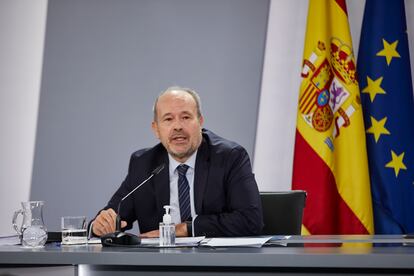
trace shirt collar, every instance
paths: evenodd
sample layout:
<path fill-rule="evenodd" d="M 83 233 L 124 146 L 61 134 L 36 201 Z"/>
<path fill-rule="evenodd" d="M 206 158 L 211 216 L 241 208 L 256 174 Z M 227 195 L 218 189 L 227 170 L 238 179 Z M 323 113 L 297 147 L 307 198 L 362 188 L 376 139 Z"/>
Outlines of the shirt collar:
<path fill-rule="evenodd" d="M 169 163 L 169 167 L 170 175 L 174 173 L 178 165 L 185 164 L 190 167 L 189 168 L 194 170 L 195 168 L 195 163 L 198 149 L 187 159 L 187 161 L 183 163 L 181 163 L 177 161 L 169 154 L 168 153 Z"/>

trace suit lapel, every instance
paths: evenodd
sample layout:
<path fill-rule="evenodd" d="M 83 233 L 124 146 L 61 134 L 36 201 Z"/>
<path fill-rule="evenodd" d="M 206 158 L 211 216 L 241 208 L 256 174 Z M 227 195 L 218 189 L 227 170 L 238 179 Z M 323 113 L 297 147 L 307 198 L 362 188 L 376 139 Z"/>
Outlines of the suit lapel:
<path fill-rule="evenodd" d="M 158 175 L 154 176 L 154 184 L 155 194 L 157 206 L 158 214 L 162 215 L 164 212 L 163 206 L 171 204 L 170 203 L 170 196 L 169 173 L 169 162 L 167 153 L 165 152 L 155 165 L 154 168 L 159 165 L 163 163 L 164 164 L 164 168 Z"/>
<path fill-rule="evenodd" d="M 208 181 L 210 155 L 208 143 L 203 134 L 203 140 L 197 152 L 196 162 L 195 166 L 194 187 L 194 196 L 196 213 L 200 214 L 202 210 L 203 195 Z M 164 168 L 158 175 L 154 176 L 154 184 L 155 194 L 158 212 L 161 217 L 164 212 L 163 205 L 170 205 L 170 191 L 169 168 L 169 164 L 168 155 L 164 148 L 160 158 L 159 158 L 154 165 L 154 168 L 162 163 L 166 164 Z"/>
<path fill-rule="evenodd" d="M 202 210 L 203 197 L 205 188 L 207 184 L 209 171 L 209 164 L 210 160 L 208 143 L 204 137 L 202 143 L 200 146 L 197 153 L 195 168 L 194 185 L 194 195 L 196 214 L 200 214 Z"/>

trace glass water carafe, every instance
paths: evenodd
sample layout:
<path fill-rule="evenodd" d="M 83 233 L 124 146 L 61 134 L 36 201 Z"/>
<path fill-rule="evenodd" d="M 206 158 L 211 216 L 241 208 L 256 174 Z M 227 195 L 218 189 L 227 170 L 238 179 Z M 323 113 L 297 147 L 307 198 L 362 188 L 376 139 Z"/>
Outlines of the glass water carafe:
<path fill-rule="evenodd" d="M 26 247 L 43 247 L 47 240 L 47 230 L 44 223 L 43 218 L 43 211 L 44 201 L 29 201 L 27 202 L 21 202 L 22 209 L 18 210 L 14 213 L 12 222 L 14 228 L 19 235 L 22 245 Z M 16 224 L 16 220 L 19 214 L 23 216 L 22 223 L 20 227 Z"/>

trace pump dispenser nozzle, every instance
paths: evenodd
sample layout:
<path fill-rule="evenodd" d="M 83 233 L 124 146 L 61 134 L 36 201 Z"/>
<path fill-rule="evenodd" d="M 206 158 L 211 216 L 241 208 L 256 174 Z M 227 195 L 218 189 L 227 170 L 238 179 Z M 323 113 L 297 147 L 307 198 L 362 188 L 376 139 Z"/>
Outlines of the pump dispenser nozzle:
<path fill-rule="evenodd" d="M 165 214 L 163 216 L 163 223 L 166 224 L 171 224 L 172 219 L 171 218 L 170 211 L 171 213 L 171 206 L 167 205 L 163 206 L 163 207 L 165 210 Z"/>

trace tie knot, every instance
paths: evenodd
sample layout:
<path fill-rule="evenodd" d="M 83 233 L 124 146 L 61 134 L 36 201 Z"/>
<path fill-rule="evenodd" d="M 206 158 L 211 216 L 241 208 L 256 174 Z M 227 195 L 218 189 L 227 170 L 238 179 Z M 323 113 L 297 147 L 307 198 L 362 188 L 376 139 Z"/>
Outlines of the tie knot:
<path fill-rule="evenodd" d="M 189 166 L 185 164 L 180 164 L 182 165 L 177 166 L 177 170 L 179 175 L 184 176 L 185 176 L 186 173 L 189 167 Z"/>

